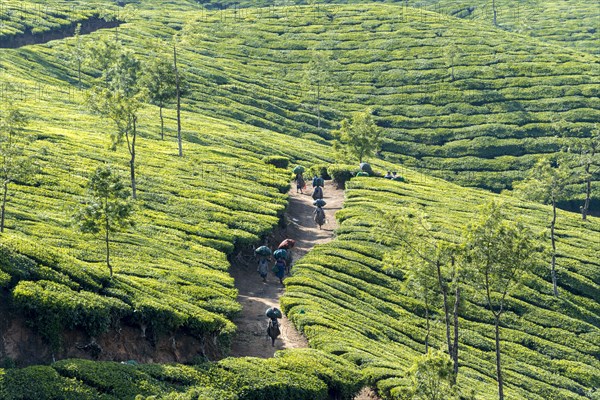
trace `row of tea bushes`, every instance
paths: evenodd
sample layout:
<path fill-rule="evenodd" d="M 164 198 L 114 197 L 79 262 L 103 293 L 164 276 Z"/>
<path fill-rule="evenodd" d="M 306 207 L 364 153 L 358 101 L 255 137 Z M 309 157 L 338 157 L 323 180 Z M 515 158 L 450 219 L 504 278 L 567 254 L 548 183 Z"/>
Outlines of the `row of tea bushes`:
<path fill-rule="evenodd" d="M 342 400 L 352 400 L 365 383 L 362 375 L 352 363 L 331 355 L 311 349 L 297 349 L 278 352 L 274 358 L 268 359 L 249 358 L 225 359 L 217 363 L 206 363 L 194 365 L 168 364 L 155 364 L 139 365 L 135 363 L 96 362 L 84 360 L 63 360 L 48 366 L 37 366 L 20 369 L 0 370 L 0 398 L 4 400 L 24 400 L 34 398 L 38 400 L 110 400 L 157 399 L 172 400 L 253 400 L 280 399 L 301 400 L 305 399 L 326 400 L 332 397 Z"/>
<path fill-rule="evenodd" d="M 459 240 L 462 230 L 474 216 L 478 206 L 494 199 L 506 203 L 511 216 L 521 217 L 537 234 L 546 231 L 551 209 L 512 198 L 463 188 L 432 178 L 425 180 L 405 169 L 405 182 L 394 182 L 386 179 L 354 178 L 348 183 L 344 208 L 335 214 L 340 224 L 335 241 L 316 247 L 296 264 L 294 275 L 286 280 L 286 293 L 282 300 L 283 308 L 294 323 L 308 338 L 311 346 L 340 356 L 357 364 L 384 398 L 395 398 L 414 357 L 423 352 L 426 328 L 424 304 L 409 293 L 402 284 L 411 265 L 404 265 L 392 272 L 385 268 L 384 255 L 393 249 L 383 243 L 374 228 L 382 224 L 385 213 L 401 212 L 401 207 L 417 207 L 422 209 L 436 234 L 453 241 Z M 600 383 L 600 340 L 600 321 L 596 299 L 600 296 L 599 262 L 596 256 L 600 251 L 600 221 L 594 218 L 584 223 L 577 214 L 559 212 L 558 234 L 559 298 L 553 297 L 549 268 L 540 265 L 507 300 L 507 312 L 502 322 L 501 345 L 507 399 L 582 399 L 590 397 Z M 485 302 L 474 286 L 467 284 L 463 289 L 460 323 L 460 365 L 458 384 L 464 390 L 474 389 L 478 400 L 496 396 L 493 320 Z M 431 345 L 445 350 L 444 324 L 439 310 L 434 310 Z"/>

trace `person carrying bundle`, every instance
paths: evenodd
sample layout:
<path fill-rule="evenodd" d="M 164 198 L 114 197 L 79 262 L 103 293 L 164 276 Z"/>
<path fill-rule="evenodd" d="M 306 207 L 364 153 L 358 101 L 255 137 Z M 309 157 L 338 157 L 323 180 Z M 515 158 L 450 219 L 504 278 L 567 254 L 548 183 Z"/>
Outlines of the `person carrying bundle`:
<path fill-rule="evenodd" d="M 297 189 L 297 193 L 299 193 L 303 194 L 303 189 L 305 188 L 306 184 L 303 177 L 302 173 L 297 173 L 295 178 Z"/>
<path fill-rule="evenodd" d="M 307 186 L 306 185 L 303 175 L 305 168 L 302 166 L 298 165 L 293 169 L 293 174 L 294 172 L 295 176 L 294 180 L 296 181 L 297 193 L 303 193 L 303 189 Z"/>
<path fill-rule="evenodd" d="M 285 258 L 280 258 L 278 259 L 277 259 L 275 264 L 273 268 L 273 271 L 279 280 L 282 285 L 283 283 L 283 279 L 285 275 L 286 269 L 286 265 Z"/>
<path fill-rule="evenodd" d="M 263 282 L 267 282 L 266 278 L 267 278 L 271 257 L 271 250 L 266 246 L 261 246 L 255 250 L 255 254 L 258 258 L 258 264 L 257 271 L 260 275 L 263 280 Z"/>
<path fill-rule="evenodd" d="M 315 200 L 319 199 L 323 199 L 323 190 L 321 186 L 315 186 L 313 190 L 312 198 Z"/>
<path fill-rule="evenodd" d="M 266 316 L 270 319 L 267 328 L 267 336 L 271 338 L 272 346 L 274 346 L 275 340 L 280 334 L 279 322 L 276 320 L 282 318 L 283 316 L 280 310 L 276 307 L 272 307 L 267 309 Z"/>
<path fill-rule="evenodd" d="M 262 256 L 259 259 L 257 271 L 265 283 L 267 282 L 267 278 L 270 262 L 270 256 L 269 258 Z"/>
<path fill-rule="evenodd" d="M 292 262 L 292 253 L 291 249 L 295 246 L 295 240 L 291 239 L 286 239 L 280 243 L 278 247 L 278 250 L 285 250 L 286 254 L 285 261 L 286 259 L 286 275 L 290 275 L 291 266 Z"/>
<path fill-rule="evenodd" d="M 319 229 L 322 229 L 322 225 L 325 223 L 325 219 L 326 219 L 325 213 L 321 205 L 320 204 L 322 203 L 318 203 L 315 210 L 314 211 L 314 220 L 319 227 Z"/>

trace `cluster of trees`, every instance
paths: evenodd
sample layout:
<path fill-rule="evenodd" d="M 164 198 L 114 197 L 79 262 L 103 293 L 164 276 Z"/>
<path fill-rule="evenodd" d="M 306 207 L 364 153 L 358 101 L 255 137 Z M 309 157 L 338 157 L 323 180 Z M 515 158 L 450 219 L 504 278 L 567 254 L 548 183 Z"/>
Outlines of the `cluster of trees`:
<path fill-rule="evenodd" d="M 108 165 L 98 167 L 91 176 L 88 187 L 88 196 L 85 207 L 76 214 L 76 219 L 82 232 L 102 233 L 105 239 L 106 251 L 106 263 L 112 277 L 113 271 L 110 261 L 110 234 L 132 224 L 133 203 L 128 198 L 137 199 L 136 163 L 138 132 L 137 128 L 139 111 L 145 103 L 158 106 L 161 125 L 160 138 L 164 141 L 164 125 L 163 108 L 172 102 L 176 101 L 178 156 L 183 157 L 181 126 L 181 98 L 188 90 L 188 86 L 177 65 L 177 46 L 173 44 L 172 59 L 164 46 L 157 45 L 144 62 L 117 40 L 104 39 L 86 44 L 80 35 L 80 25 L 78 27 L 67 57 L 77 69 L 78 87 L 82 87 L 82 68 L 90 68 L 97 73 L 86 94 L 86 103 L 91 111 L 113 122 L 113 129 L 110 133 L 110 148 L 114 151 L 125 142 L 130 157 L 129 164 L 131 187 L 131 193 L 125 188 L 117 171 Z"/>
<path fill-rule="evenodd" d="M 570 194 L 569 186 L 584 181 L 585 197 L 584 203 L 580 208 L 582 219 L 586 220 L 588 215 L 592 193 L 592 182 L 600 178 L 600 130 L 592 130 L 587 132 L 581 132 L 577 135 L 570 134 L 566 139 L 569 144 L 564 151 L 551 156 L 542 157 L 529 172 L 526 179 L 514 185 L 515 194 L 525 199 L 552 206 L 549 228 L 551 248 L 551 274 L 554 295 L 558 297 L 557 250 L 557 239 L 556 235 L 557 217 L 557 203 L 568 198 Z M 559 129 L 564 133 L 569 129 Z"/>
<path fill-rule="evenodd" d="M 539 242 L 525 225 L 508 219 L 502 205 L 492 202 L 482 208 L 477 219 L 465 228 L 462 242 L 452 242 L 440 238 L 440 234 L 433 231 L 425 216 L 417 210 L 407 209 L 405 213 L 385 215 L 386 224 L 379 233 L 386 236 L 390 235 L 401 244 L 396 250 L 385 256 L 386 269 L 389 274 L 404 278 L 407 291 L 422 301 L 425 306 L 426 329 L 425 350 L 427 354 L 431 351 L 430 336 L 430 320 L 434 310 L 441 310 L 445 328 L 447 358 L 451 364 L 451 368 L 437 356 L 428 356 L 430 367 L 437 365 L 439 377 L 450 382 L 444 397 L 432 396 L 427 399 L 449 398 L 459 370 L 459 320 L 462 289 L 466 282 L 477 288 L 493 317 L 495 330 L 496 365 L 499 399 L 504 399 L 500 344 L 500 321 L 506 310 L 507 298 L 526 272 L 537 264 L 541 249 Z M 415 393 L 428 389 L 421 388 L 417 391 L 407 390 L 406 398 L 418 398 Z M 440 385 L 439 378 L 434 383 Z"/>
<path fill-rule="evenodd" d="M 98 114 L 112 122 L 113 128 L 110 133 L 110 149 L 116 151 L 119 145 L 126 143 L 130 158 L 129 163 L 131 192 L 125 188 L 117 171 L 112 167 L 105 165 L 99 167 L 92 173 L 88 186 L 89 195 L 84 208 L 77 213 L 76 219 L 82 232 L 103 233 L 106 245 L 106 263 L 112 277 L 113 270 L 110 261 L 110 234 L 123 227 L 131 225 L 133 205 L 129 198 L 135 200 L 137 196 L 136 173 L 136 163 L 138 132 L 138 114 L 146 102 L 158 106 L 161 123 L 160 137 L 164 140 L 164 127 L 163 108 L 175 100 L 177 107 L 177 136 L 179 157 L 183 156 L 181 125 L 180 99 L 188 90 L 187 80 L 180 74 L 177 64 L 177 47 L 173 45 L 172 57 L 158 45 L 152 52 L 147 61 L 143 61 L 119 41 L 106 39 L 85 43 L 80 34 L 79 24 L 72 45 L 66 53 L 72 67 L 76 69 L 78 86 L 82 89 L 82 73 L 86 68 L 93 77 L 86 93 L 86 104 L 91 112 Z M 11 183 L 16 182 L 26 183 L 38 169 L 35 157 L 25 155 L 28 138 L 26 131 L 29 117 L 13 105 L 7 105 L 0 114 L 0 176 L 2 189 L 0 207 L 0 232 L 4 232 L 6 207 Z"/>

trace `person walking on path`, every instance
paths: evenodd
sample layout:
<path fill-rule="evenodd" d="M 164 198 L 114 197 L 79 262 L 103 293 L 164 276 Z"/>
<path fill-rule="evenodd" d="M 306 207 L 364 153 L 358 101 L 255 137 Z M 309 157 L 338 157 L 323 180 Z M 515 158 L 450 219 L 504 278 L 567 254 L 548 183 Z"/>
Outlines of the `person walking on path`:
<path fill-rule="evenodd" d="M 261 256 L 259 259 L 257 271 L 258 272 L 265 283 L 267 282 L 267 278 L 269 267 L 270 261 L 270 257 Z"/>
<path fill-rule="evenodd" d="M 325 219 L 326 219 L 325 213 L 322 207 L 317 205 L 315 210 L 314 211 L 314 218 L 315 222 L 319 227 L 319 229 L 322 229 L 322 225 L 325 223 Z"/>
<path fill-rule="evenodd" d="M 298 173 L 299 174 L 296 174 L 295 182 L 296 180 L 297 193 L 299 193 L 303 194 L 303 190 L 306 186 L 305 180 L 304 179 L 302 173 Z"/>
<path fill-rule="evenodd" d="M 273 271 L 275 272 L 275 274 L 282 285 L 283 283 L 283 279 L 285 275 L 286 269 L 286 264 L 285 259 L 281 258 L 276 261 Z"/>
<path fill-rule="evenodd" d="M 286 275 L 290 275 L 291 268 L 292 264 L 292 253 L 291 249 L 295 246 L 295 240 L 291 239 L 286 239 L 280 243 L 278 247 L 278 251 L 280 249 L 286 250 Z"/>
<path fill-rule="evenodd" d="M 323 199 L 323 190 L 321 186 L 315 186 L 313 190 L 312 197 L 315 200 L 319 199 Z"/>

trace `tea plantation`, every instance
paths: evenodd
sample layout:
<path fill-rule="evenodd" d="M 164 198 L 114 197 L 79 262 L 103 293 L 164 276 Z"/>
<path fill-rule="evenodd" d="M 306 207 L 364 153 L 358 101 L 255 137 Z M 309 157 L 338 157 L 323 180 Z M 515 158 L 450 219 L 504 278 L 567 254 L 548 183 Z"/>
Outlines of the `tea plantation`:
<path fill-rule="evenodd" d="M 411 206 L 424 211 L 438 236 L 457 241 L 479 205 L 493 199 L 504 202 L 539 235 L 547 231 L 550 208 L 489 192 L 512 188 L 542 155 L 553 154 L 597 130 L 600 117 L 599 55 L 594 4 L 580 1 L 532 1 L 526 22 L 513 0 L 501 3 L 497 28 L 490 22 L 489 7 L 472 7 L 470 2 L 423 1 L 417 4 L 333 4 L 251 8 L 259 2 L 246 2 L 222 11 L 212 2 L 141 0 L 119 7 L 109 0 L 46 3 L 8 0 L 0 2 L 0 40 L 72 29 L 76 23 L 101 18 L 122 20 L 120 27 L 36 45 L 0 50 L 0 120 L 13 105 L 29 119 L 19 137 L 35 167 L 33 175 L 8 183 L 5 229 L 0 235 L 0 280 L 3 310 L 26 321 L 54 356 L 66 346 L 64 332 L 79 331 L 92 340 L 126 326 L 138 329 L 149 343 L 181 332 L 203 343 L 192 365 L 44 359 L 44 364 L 18 369 L 10 359 L 0 360 L 0 399 L 329 399 L 351 399 L 365 385 L 374 387 L 383 398 L 397 398 L 415 357 L 424 352 L 425 323 L 423 304 L 408 293 L 403 281 L 410 264 L 391 274 L 384 259 L 399 243 L 392 237 L 381 237 L 375 228 L 384 225 L 385 214 Z M 278 226 L 288 204 L 290 169 L 273 166 L 273 158 L 311 166 L 338 162 L 329 142 L 342 119 L 370 107 L 385 139 L 374 165 L 378 171 L 400 170 L 405 182 L 355 177 L 348 185 L 346 206 L 336 214 L 341 224 L 334 242 L 317 247 L 296 264 L 281 306 L 307 338 L 312 349 L 287 350 L 270 359 L 226 358 L 235 327 L 231 321 L 241 310 L 230 269 L 231 260 L 260 242 Z M 584 223 L 578 215 L 559 211 L 558 238 L 559 298 L 553 297 L 548 267 L 539 267 L 511 297 L 502 325 L 502 353 L 508 399 L 596 399 L 600 385 L 600 260 L 600 222 L 594 216 Z M 77 51 L 103 41 L 119 43 L 140 61 L 142 71 L 155 59 L 171 60 L 176 46 L 178 65 L 187 85 L 182 101 L 183 158 L 177 155 L 175 108 L 170 102 L 165 109 L 165 139 L 161 140 L 158 107 L 145 104 L 137 114 L 137 189 L 132 226 L 113 234 L 110 245 L 114 276 L 109 277 L 102 236 L 79 232 L 75 216 L 85 201 L 90 174 L 100 165 L 111 165 L 128 185 L 129 161 L 126 142 L 110 150 L 114 123 L 91 112 L 86 95 L 102 73 L 89 53 Z M 477 399 L 495 398 L 494 321 L 474 288 L 466 285 L 461 310 L 459 389 L 466 395 L 471 388 Z M 435 311 L 431 347 L 444 349 L 443 328 Z M 580 199 L 583 194 L 579 182 L 570 186 L 569 199 Z M 591 187 L 597 200 L 600 182 L 595 179 Z"/>
<path fill-rule="evenodd" d="M 39 172 L 28 181 L 12 183 L 7 206 L 6 231 L 2 236 L 2 285 L 16 306 L 20 308 L 53 346 L 59 346 L 56 333 L 63 329 L 82 328 L 94 336 L 106 331 L 112 323 L 120 320 L 147 327 L 151 335 L 185 329 L 200 337 L 213 334 L 225 344 L 235 328 L 229 319 L 240 309 L 228 270 L 227 257 L 233 250 L 256 242 L 276 226 L 286 204 L 289 172 L 264 163 L 263 156 L 279 154 L 290 159 L 326 158 L 325 147 L 297 139 L 297 147 L 287 146 L 288 137 L 236 123 L 218 121 L 189 112 L 184 114 L 185 158 L 178 158 L 171 131 L 168 140 L 160 141 L 157 111 L 149 107 L 139 116 L 138 187 L 136 226 L 116 235 L 113 250 L 115 277 L 109 280 L 108 269 L 102 263 L 104 252 L 101 239 L 78 233 L 73 217 L 81 205 L 89 175 L 99 164 L 112 163 L 124 175 L 129 161 L 122 146 L 114 152 L 107 149 L 112 125 L 91 113 L 83 106 L 84 93 L 74 89 L 64 81 L 66 69 L 51 45 L 4 51 L 2 62 L 3 100 L 26 110 L 30 120 L 24 134 L 27 140 L 26 154 L 35 156 Z M 300 147 L 313 148 L 312 152 L 300 152 Z"/>
<path fill-rule="evenodd" d="M 177 33 L 182 49 L 180 59 L 189 73 L 192 89 L 188 105 L 220 118 L 231 119 L 286 134 L 318 140 L 331 138 L 331 132 L 349 112 L 371 108 L 385 133 L 382 155 L 388 159 L 461 184 L 499 191 L 511 187 L 514 180 L 523 178 L 539 154 L 554 153 L 570 146 L 570 139 L 588 136 L 597 130 L 599 59 L 594 55 L 504 31 L 479 21 L 462 20 L 422 9 L 390 4 L 309 6 L 209 11 L 184 1 L 162 3 L 159 13 L 154 2 L 148 1 L 124 9 L 129 22 L 118 29 L 119 39 L 141 54 L 154 43 L 167 40 Z M 319 96 L 321 118 L 317 117 L 314 81 L 310 84 L 310 61 L 319 53 L 326 61 L 317 68 L 324 79 Z M 52 46 L 64 59 L 75 44 L 66 40 L 66 47 L 58 43 Z M 572 187 L 570 198 L 581 198 L 583 194 L 579 185 Z M 594 11 L 581 4 L 581 13 L 593 19 Z M 53 57 L 41 56 L 47 64 L 57 62 Z"/>
<path fill-rule="evenodd" d="M 414 356 L 424 352 L 425 328 L 424 304 L 413 296 L 403 284 L 411 265 L 403 265 L 396 271 L 389 270 L 383 257 L 401 242 L 393 238 L 383 238 L 376 228 L 385 224 L 384 217 L 388 213 L 402 213 L 403 209 L 410 208 L 424 212 L 436 235 L 450 241 L 460 241 L 462 228 L 475 218 L 477 207 L 493 199 L 506 204 L 514 218 L 523 218 L 536 235 L 547 230 L 549 208 L 521 202 L 515 199 L 467 189 L 406 171 L 404 183 L 372 178 L 355 178 L 350 182 L 344 209 L 335 214 L 341 224 L 335 241 L 317 247 L 298 263 L 294 276 L 286 281 L 287 290 L 283 301 L 284 309 L 309 339 L 311 346 L 338 355 L 359 365 L 381 394 L 395 398 Z M 559 298 L 552 296 L 548 260 L 529 275 L 509 300 L 506 319 L 502 325 L 502 351 L 507 399 L 576 399 L 593 398 L 600 383 L 600 326 L 598 302 L 600 291 L 599 269 L 600 225 L 598 219 L 585 225 L 577 215 L 560 212 L 559 245 Z M 460 364 L 458 383 L 467 395 L 472 388 L 479 398 L 494 398 L 496 392 L 493 320 L 482 295 L 470 283 L 463 288 L 460 319 Z M 430 342 L 434 347 L 445 349 L 443 314 L 437 309 Z"/>
<path fill-rule="evenodd" d="M 600 54 L 600 34 L 597 20 L 600 16 L 600 12 L 596 4 L 573 0 L 558 1 L 538 0 L 507 0 L 496 2 L 496 23 L 499 28 L 510 32 L 523 34 L 540 39 L 547 42 L 569 47 L 594 54 Z M 493 25 L 494 17 L 494 6 L 491 0 L 480 1 L 458 0 L 380 0 L 381 3 L 395 3 L 403 7 L 435 12 L 436 13 L 457 18 L 476 21 L 484 24 Z M 222 0 L 209 0 L 202 3 L 203 7 L 211 11 L 234 10 L 234 12 L 244 12 L 239 8 L 264 7 L 271 7 L 276 6 L 292 8 L 312 3 L 305 1 L 294 1 L 282 2 L 278 4 L 262 0 L 244 0 L 238 1 Z M 328 3 L 341 4 L 366 4 L 374 2 L 359 0 L 342 0 Z"/>
<path fill-rule="evenodd" d="M 152 11 L 139 10 L 137 21 L 126 32 L 137 37 L 159 32 L 164 35 L 180 32 L 182 43 L 194 47 L 194 53 L 181 58 L 191 63 L 192 84 L 197 85 L 190 101 L 213 115 L 300 137 L 314 138 L 314 132 L 327 140 L 347 113 L 371 107 L 385 136 L 382 154 L 386 158 L 463 185 L 480 187 L 497 191 L 512 187 L 513 180 L 522 178 L 540 154 L 554 153 L 569 146 L 569 138 L 591 135 L 598 120 L 598 56 L 545 43 L 470 21 L 461 21 L 435 13 L 395 5 L 379 4 L 369 6 L 359 5 L 287 8 L 182 12 L 188 22 L 184 27 L 173 21 L 179 11 L 172 9 L 169 22 L 156 20 Z M 326 61 L 318 68 L 325 79 L 320 90 L 320 121 L 315 110 L 314 84 L 307 86 L 307 76 L 315 73 L 310 66 L 317 53 Z M 578 186 L 573 188 L 572 197 L 582 197 Z"/>

